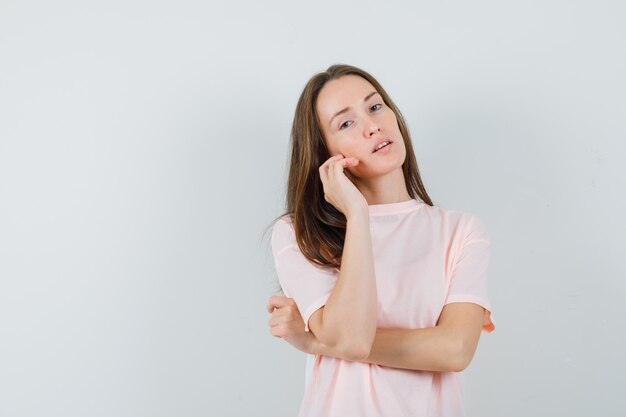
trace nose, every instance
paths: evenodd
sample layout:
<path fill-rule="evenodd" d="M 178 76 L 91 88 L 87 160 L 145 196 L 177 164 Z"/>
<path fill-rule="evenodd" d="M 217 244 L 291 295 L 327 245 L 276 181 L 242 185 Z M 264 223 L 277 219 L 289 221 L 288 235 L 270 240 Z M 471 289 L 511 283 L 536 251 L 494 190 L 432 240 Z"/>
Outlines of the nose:
<path fill-rule="evenodd" d="M 369 120 L 368 128 L 366 130 L 366 135 L 370 137 L 374 135 L 375 133 L 380 132 L 380 128 L 376 122 L 372 120 Z"/>

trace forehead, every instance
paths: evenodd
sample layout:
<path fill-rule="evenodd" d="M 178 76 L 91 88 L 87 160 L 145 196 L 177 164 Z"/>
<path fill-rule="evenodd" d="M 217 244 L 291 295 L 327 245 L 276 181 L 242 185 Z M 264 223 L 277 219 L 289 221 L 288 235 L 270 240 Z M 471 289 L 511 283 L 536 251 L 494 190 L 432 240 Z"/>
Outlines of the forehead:
<path fill-rule="evenodd" d="M 353 107 L 358 106 L 367 95 L 376 90 L 371 83 L 359 76 L 353 75 L 346 75 L 336 79 L 332 80 L 326 83 L 320 91 L 317 101 L 317 111 L 321 121 L 327 121 L 337 112 L 347 107 Z"/>

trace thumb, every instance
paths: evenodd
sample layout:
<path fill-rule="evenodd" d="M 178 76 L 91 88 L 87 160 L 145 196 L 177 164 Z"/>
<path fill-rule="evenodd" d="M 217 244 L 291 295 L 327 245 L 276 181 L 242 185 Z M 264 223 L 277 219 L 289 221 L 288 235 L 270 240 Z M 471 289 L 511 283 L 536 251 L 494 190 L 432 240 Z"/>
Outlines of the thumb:
<path fill-rule="evenodd" d="M 267 311 L 271 313 L 273 312 L 275 308 L 281 308 L 287 305 L 288 305 L 289 299 L 288 297 L 280 296 L 271 296 L 268 301 L 267 307 Z"/>

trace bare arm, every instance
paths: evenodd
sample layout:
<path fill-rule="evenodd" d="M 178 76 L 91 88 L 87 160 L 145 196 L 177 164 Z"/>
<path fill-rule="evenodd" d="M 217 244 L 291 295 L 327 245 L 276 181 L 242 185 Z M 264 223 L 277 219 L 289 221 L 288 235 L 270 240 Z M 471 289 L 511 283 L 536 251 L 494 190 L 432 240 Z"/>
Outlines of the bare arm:
<path fill-rule="evenodd" d="M 384 366 L 406 369 L 427 371 L 458 372 L 466 368 L 471 361 L 476 349 L 482 327 L 484 310 L 481 306 L 471 303 L 452 303 L 444 306 L 439 322 L 435 327 L 416 329 L 388 329 L 380 328 L 376 330 L 375 338 L 370 354 L 360 362 L 372 363 Z M 325 345 L 318 340 L 313 340 L 311 346 L 311 353 L 335 357 L 343 357 L 331 347 Z"/>
<path fill-rule="evenodd" d="M 331 347 L 343 357 L 357 360 L 366 358 L 369 354 L 375 335 L 377 318 L 377 299 L 375 273 L 369 219 L 369 210 L 366 199 L 344 173 L 345 167 L 358 165 L 359 161 L 354 158 L 345 158 L 341 155 L 335 155 L 327 160 L 319 169 L 321 180 L 323 184 L 325 199 L 345 215 L 347 223 L 341 262 L 341 270 L 334 287 L 324 307 L 315 312 L 309 319 L 309 328 L 322 343 Z"/>
<path fill-rule="evenodd" d="M 321 343 L 330 347 L 340 357 L 353 360 L 363 360 L 369 355 L 376 331 L 377 313 L 377 299 L 374 266 L 368 212 L 363 211 L 348 218 L 341 268 L 337 281 L 324 307 L 316 311 L 309 319 L 309 327 Z"/>

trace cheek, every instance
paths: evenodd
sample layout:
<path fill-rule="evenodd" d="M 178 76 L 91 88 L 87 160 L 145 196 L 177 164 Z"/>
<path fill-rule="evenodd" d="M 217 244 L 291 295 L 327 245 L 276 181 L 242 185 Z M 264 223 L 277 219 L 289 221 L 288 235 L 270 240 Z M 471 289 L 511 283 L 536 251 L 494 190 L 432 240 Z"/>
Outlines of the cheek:
<path fill-rule="evenodd" d="M 360 147 L 356 140 L 349 139 L 349 140 L 342 141 L 338 147 L 338 152 L 345 156 L 362 156 L 362 143 Z"/>
<path fill-rule="evenodd" d="M 386 121 L 390 126 L 393 126 L 393 129 L 398 132 L 400 131 L 395 114 L 391 111 L 390 110 L 387 118 Z"/>
<path fill-rule="evenodd" d="M 337 153 L 341 153 L 341 146 L 335 142 L 331 141 L 325 141 L 326 148 L 330 157 L 339 154 Z"/>
<path fill-rule="evenodd" d="M 398 149 L 399 153 L 398 151 L 399 162 L 401 166 L 406 160 L 406 148 L 403 140 L 399 140 L 398 143 L 400 145 Z"/>

